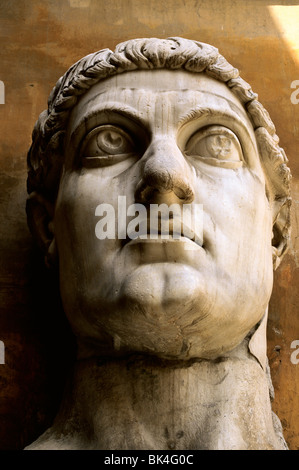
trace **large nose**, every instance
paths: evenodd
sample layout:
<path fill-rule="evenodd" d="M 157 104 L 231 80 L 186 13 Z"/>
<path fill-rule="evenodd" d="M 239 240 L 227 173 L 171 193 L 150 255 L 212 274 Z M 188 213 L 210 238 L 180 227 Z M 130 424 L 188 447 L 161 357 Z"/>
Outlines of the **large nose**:
<path fill-rule="evenodd" d="M 191 203 L 194 199 L 194 183 L 193 185 L 194 176 L 191 167 L 178 147 L 174 139 L 163 137 L 152 142 L 148 148 L 142 159 L 142 176 L 136 188 L 135 195 L 136 202 L 145 203 L 157 203 L 159 204 L 163 202 L 168 204 L 177 203 Z"/>

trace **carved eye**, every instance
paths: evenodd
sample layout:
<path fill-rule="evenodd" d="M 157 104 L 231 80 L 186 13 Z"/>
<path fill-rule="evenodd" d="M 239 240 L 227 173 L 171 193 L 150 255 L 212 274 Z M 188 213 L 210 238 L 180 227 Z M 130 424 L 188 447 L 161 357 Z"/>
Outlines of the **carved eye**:
<path fill-rule="evenodd" d="M 83 144 L 81 153 L 84 166 L 103 166 L 117 163 L 117 162 L 121 161 L 129 155 L 136 153 L 136 147 L 132 139 L 125 131 L 118 127 L 110 125 L 103 125 L 92 130 L 87 136 Z"/>
<path fill-rule="evenodd" d="M 210 127 L 197 131 L 189 140 L 187 143 L 185 153 L 189 156 L 196 158 L 197 157 L 202 159 L 208 163 L 218 166 L 221 166 L 229 168 L 236 168 L 242 165 L 243 160 L 242 155 L 242 151 L 240 143 L 236 135 L 226 127 L 220 126 L 210 126 Z"/>

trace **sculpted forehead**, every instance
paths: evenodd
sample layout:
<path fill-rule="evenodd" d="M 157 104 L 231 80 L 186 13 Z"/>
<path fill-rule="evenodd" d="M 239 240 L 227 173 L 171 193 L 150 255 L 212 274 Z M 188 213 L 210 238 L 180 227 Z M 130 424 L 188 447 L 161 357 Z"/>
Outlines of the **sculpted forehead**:
<path fill-rule="evenodd" d="M 72 112 L 69 124 L 69 130 L 71 131 L 78 126 L 82 118 L 99 110 L 123 108 L 125 110 L 130 108 L 130 115 L 136 110 L 136 119 L 155 120 L 158 124 L 161 117 L 161 111 L 165 108 L 164 116 L 162 117 L 164 124 L 167 120 L 169 126 L 171 121 L 182 122 L 188 118 L 188 113 L 199 108 L 215 110 L 219 113 L 231 113 L 253 133 L 251 122 L 241 103 L 225 84 L 210 77 L 203 73 L 192 73 L 180 70 L 175 71 L 163 70 L 156 70 L 144 71 L 140 70 L 116 75 L 98 83 L 84 94 Z M 156 113 L 159 107 L 159 114 Z"/>

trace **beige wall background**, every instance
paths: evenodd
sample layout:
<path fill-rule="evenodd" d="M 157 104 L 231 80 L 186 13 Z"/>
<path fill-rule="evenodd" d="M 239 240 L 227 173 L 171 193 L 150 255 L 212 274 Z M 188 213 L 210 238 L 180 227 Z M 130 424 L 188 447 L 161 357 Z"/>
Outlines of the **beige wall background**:
<path fill-rule="evenodd" d="M 31 132 L 39 113 L 46 107 L 47 99 L 52 87 L 69 66 L 86 54 L 106 47 L 113 48 L 116 44 L 129 38 L 181 36 L 213 44 L 239 70 L 242 77 L 249 82 L 275 123 L 281 143 L 287 154 L 293 175 L 292 241 L 290 250 L 275 275 L 275 285 L 270 305 L 268 332 L 268 353 L 275 393 L 273 408 L 280 417 L 290 449 L 299 449 L 299 366 L 293 342 L 299 339 L 299 233 L 299 160 L 298 156 L 299 130 L 299 106 L 296 102 L 296 90 L 291 87 L 292 82 L 299 79 L 299 2 L 254 0 L 244 1 L 222 0 L 0 0 L 0 79 L 4 85 L 5 96 L 0 95 L 0 118 L 0 324 L 0 339 L 5 345 L 5 363 L 0 365 L 0 449 L 21 449 L 35 438 L 50 424 L 57 409 L 74 348 L 71 334 L 61 311 L 55 276 L 45 270 L 27 228 L 25 211 L 26 189 L 26 154 L 31 142 Z"/>

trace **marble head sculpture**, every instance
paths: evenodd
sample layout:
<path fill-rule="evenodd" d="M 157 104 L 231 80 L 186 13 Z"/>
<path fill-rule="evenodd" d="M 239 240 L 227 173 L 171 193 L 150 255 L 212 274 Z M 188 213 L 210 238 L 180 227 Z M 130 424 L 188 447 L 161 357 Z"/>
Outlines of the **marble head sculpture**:
<path fill-rule="evenodd" d="M 33 141 L 28 156 L 28 193 L 27 210 L 29 227 L 44 253 L 47 264 L 58 264 L 63 307 L 78 341 L 78 356 L 72 385 L 52 427 L 28 448 L 168 449 L 285 449 L 279 421 L 271 410 L 265 334 L 268 304 L 273 284 L 273 274 L 288 247 L 290 226 L 290 172 L 272 121 L 250 86 L 213 46 L 181 38 L 157 39 L 132 39 L 118 45 L 114 52 L 107 49 L 88 55 L 73 65 L 57 83 L 50 95 L 47 110 L 41 113 L 33 132 Z M 203 214 L 201 237 L 181 236 L 164 238 L 161 228 L 156 238 L 96 237 L 97 206 L 108 204 L 122 218 L 119 196 L 129 205 L 143 205 L 148 211 L 152 204 L 201 205 Z"/>

